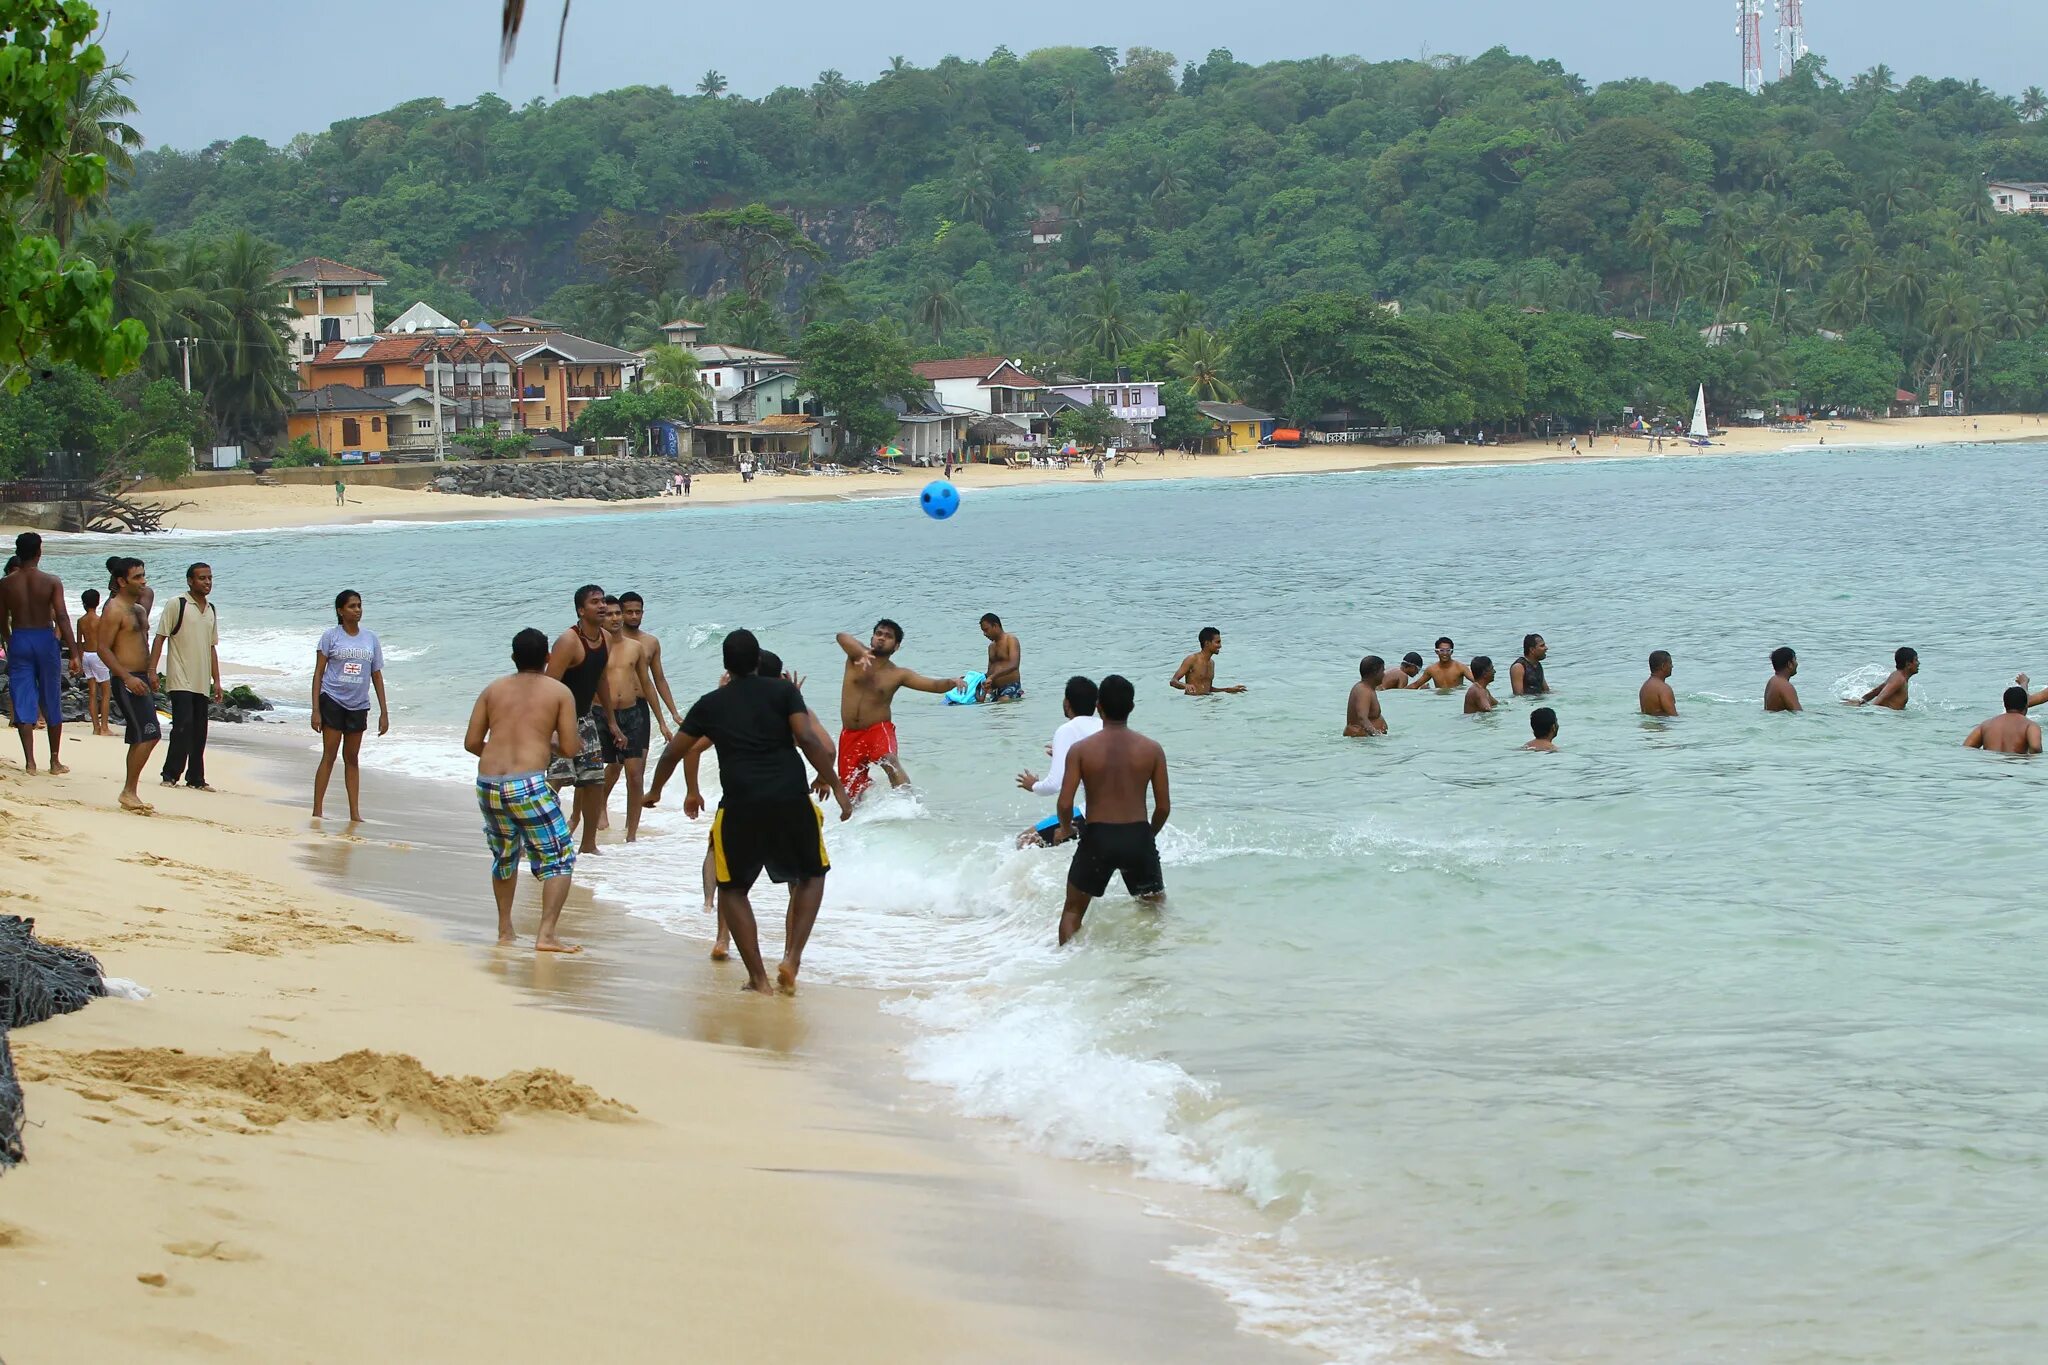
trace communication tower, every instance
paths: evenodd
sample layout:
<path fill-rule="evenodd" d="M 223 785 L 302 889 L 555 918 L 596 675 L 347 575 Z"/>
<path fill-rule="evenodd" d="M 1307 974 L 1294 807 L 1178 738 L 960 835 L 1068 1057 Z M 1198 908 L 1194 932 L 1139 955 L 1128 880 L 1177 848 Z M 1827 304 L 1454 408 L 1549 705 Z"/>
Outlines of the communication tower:
<path fill-rule="evenodd" d="M 1791 75 L 1795 64 L 1808 53 L 1803 16 L 1803 0 L 1776 0 L 1777 22 L 1778 78 L 1783 79 Z"/>
<path fill-rule="evenodd" d="M 1745 93 L 1760 94 L 1765 80 L 1762 34 L 1763 0 L 1736 0 L 1739 19 L 1738 29 L 1742 43 L 1742 82 Z"/>

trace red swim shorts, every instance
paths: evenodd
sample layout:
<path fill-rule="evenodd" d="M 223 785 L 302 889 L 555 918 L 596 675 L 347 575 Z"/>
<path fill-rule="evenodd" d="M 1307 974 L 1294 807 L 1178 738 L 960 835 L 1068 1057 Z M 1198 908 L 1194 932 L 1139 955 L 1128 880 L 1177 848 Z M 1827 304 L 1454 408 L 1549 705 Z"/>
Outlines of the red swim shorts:
<path fill-rule="evenodd" d="M 838 743 L 838 774 L 850 797 L 859 797 L 871 783 L 868 770 L 871 765 L 897 753 L 897 733 L 893 722 L 883 722 L 860 730 L 842 730 Z"/>

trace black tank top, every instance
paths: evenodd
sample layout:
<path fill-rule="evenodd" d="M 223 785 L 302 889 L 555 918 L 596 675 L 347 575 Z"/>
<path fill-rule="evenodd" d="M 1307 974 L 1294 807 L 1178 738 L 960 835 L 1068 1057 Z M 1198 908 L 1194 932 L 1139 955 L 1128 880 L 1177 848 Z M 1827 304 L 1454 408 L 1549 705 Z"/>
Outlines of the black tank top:
<path fill-rule="evenodd" d="M 607 664 L 608 644 L 602 643 L 593 649 L 582 636 L 578 630 L 578 641 L 584 644 L 585 656 L 583 661 L 565 670 L 561 681 L 570 689 L 579 719 L 589 713 Z"/>
<path fill-rule="evenodd" d="M 1548 691 L 1542 664 L 1524 657 L 1520 661 L 1524 669 L 1523 690 L 1525 694 L 1544 694 Z"/>

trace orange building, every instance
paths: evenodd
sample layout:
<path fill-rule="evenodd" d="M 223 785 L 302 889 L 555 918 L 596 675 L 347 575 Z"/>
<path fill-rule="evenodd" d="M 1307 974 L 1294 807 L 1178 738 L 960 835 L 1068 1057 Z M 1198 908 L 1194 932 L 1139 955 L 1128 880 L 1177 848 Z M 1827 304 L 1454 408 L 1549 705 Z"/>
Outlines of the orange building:
<path fill-rule="evenodd" d="M 514 365 L 514 418 L 522 430 L 566 430 L 589 403 L 609 396 L 632 385 L 644 360 L 638 354 L 559 331 L 537 332 L 509 332 L 493 334 Z"/>
<path fill-rule="evenodd" d="M 445 445 L 452 402 L 443 399 L 444 429 L 438 441 L 434 421 L 434 399 L 430 391 L 417 385 L 391 385 L 368 388 L 336 384 L 295 393 L 287 420 L 287 435 L 293 439 L 308 435 L 321 448 L 333 453 L 350 450 L 418 458 L 432 457 Z"/>
<path fill-rule="evenodd" d="M 416 387 L 433 393 L 437 381 L 444 406 L 443 424 L 451 431 L 486 429 L 509 432 L 514 430 L 514 364 L 494 334 L 466 329 L 373 336 L 323 346 L 317 355 L 300 365 L 303 386 L 314 391 L 338 385 L 373 391 L 396 386 Z"/>

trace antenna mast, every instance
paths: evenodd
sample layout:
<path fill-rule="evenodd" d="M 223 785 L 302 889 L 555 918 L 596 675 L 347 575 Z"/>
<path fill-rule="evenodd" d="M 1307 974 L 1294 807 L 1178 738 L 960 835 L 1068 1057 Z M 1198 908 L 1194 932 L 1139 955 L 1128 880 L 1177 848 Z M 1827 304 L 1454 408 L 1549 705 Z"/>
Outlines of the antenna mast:
<path fill-rule="evenodd" d="M 1747 94 L 1760 94 L 1765 80 L 1762 35 L 1762 14 L 1764 0 L 1736 0 L 1738 11 L 1738 30 L 1742 43 L 1742 85 Z"/>
<path fill-rule="evenodd" d="M 1778 78 L 1783 79 L 1791 75 L 1795 64 L 1808 53 L 1803 16 L 1803 0 L 1776 0 L 1777 20 Z"/>

